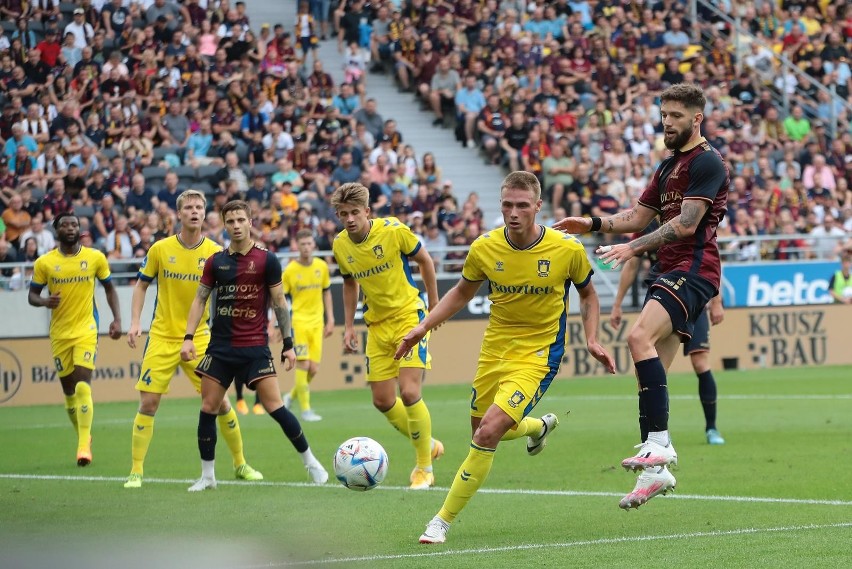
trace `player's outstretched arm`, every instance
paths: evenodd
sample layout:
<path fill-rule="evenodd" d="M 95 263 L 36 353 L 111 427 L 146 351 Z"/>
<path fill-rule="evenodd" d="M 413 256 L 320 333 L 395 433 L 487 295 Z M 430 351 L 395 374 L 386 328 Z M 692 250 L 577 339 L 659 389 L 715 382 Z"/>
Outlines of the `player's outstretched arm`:
<path fill-rule="evenodd" d="M 591 280 L 585 287 L 578 289 L 580 300 L 580 311 L 586 339 L 588 351 L 595 359 L 601 363 L 610 374 L 615 374 L 615 365 L 613 357 L 601 346 L 598 340 L 598 336 L 600 312 L 600 305 L 598 296 Z"/>
<path fill-rule="evenodd" d="M 439 301 L 437 285 L 436 273 L 433 260 L 425 248 L 421 246 L 415 255 L 411 257 L 418 265 L 420 269 L 420 273 L 426 289 L 429 311 L 433 310 Z"/>
<path fill-rule="evenodd" d="M 127 335 L 127 342 L 130 347 L 135 349 L 136 345 L 136 340 L 141 337 L 141 314 L 145 304 L 146 293 L 150 283 L 140 278 L 137 281 L 132 294 L 131 307 L 131 317 L 130 326 Z"/>
<path fill-rule="evenodd" d="M 399 359 L 420 342 L 427 332 L 439 326 L 458 312 L 474 297 L 482 282 L 473 282 L 462 278 L 437 304 L 421 323 L 406 334 L 396 352 L 394 358 Z"/>
<path fill-rule="evenodd" d="M 654 232 L 643 235 L 625 244 L 600 247 L 597 252 L 601 254 L 600 258 L 604 263 L 611 264 L 611 268 L 616 268 L 621 264 L 636 256 L 659 249 L 663 245 L 686 238 L 694 234 L 709 205 L 706 201 L 697 199 L 684 199 L 681 206 L 681 214 L 671 219 Z"/>
<path fill-rule="evenodd" d="M 181 350 L 181 358 L 185 361 L 193 361 L 197 358 L 194 342 L 193 343 L 194 334 L 199 324 L 212 289 L 203 284 L 199 284 L 196 294 L 192 302 L 189 313 L 187 318 L 186 331 L 183 344 Z"/>
<path fill-rule="evenodd" d="M 277 284 L 269 289 L 272 308 L 276 316 L 278 327 L 282 337 L 283 346 L 282 347 L 281 360 L 285 365 L 285 370 L 288 371 L 295 367 L 296 359 L 292 335 L 292 328 L 290 316 L 290 308 L 283 291 L 281 284 Z"/>
<path fill-rule="evenodd" d="M 115 287 L 111 280 L 110 281 L 102 282 L 106 293 L 107 302 L 113 315 L 113 320 L 109 327 L 109 335 L 111 339 L 116 340 L 120 339 L 122 331 L 121 328 L 121 318 L 120 301 Z"/>
<path fill-rule="evenodd" d="M 345 328 L 343 341 L 345 353 L 356 353 L 358 346 L 357 337 L 354 328 L 354 322 L 359 292 L 359 286 L 357 282 L 354 278 L 344 278 L 343 285 L 344 323 Z"/>
<path fill-rule="evenodd" d="M 635 280 L 640 264 L 641 259 L 637 256 L 627 261 L 623 267 L 620 275 L 617 292 L 612 307 L 609 320 L 612 327 L 616 328 L 621 325 L 622 317 L 622 304 L 627 292 Z"/>
<path fill-rule="evenodd" d="M 601 218 L 577 217 L 567 217 L 553 224 L 554 229 L 574 234 L 581 234 L 593 231 L 618 234 L 638 232 L 646 228 L 653 218 L 657 215 L 656 211 L 641 204 L 636 204 L 631 209 L 623 211 L 611 216 Z"/>

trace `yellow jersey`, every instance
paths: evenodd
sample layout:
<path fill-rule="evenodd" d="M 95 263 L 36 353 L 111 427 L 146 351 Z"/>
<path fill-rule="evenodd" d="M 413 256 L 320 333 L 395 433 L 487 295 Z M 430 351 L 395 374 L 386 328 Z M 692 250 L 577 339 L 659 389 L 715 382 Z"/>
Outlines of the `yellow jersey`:
<path fill-rule="evenodd" d="M 464 263 L 462 278 L 472 282 L 489 281 L 490 317 L 481 348 L 482 355 L 548 365 L 552 368 L 558 368 L 564 355 L 568 291 L 572 282 L 578 289 L 587 286 L 593 272 L 582 243 L 574 237 L 542 226 L 539 239 L 524 249 L 517 248 L 508 238 L 507 229 L 503 227 L 484 234 L 475 240 Z"/>
<path fill-rule="evenodd" d="M 92 334 L 97 335 L 99 318 L 95 296 L 95 278 L 104 283 L 110 281 L 111 273 L 106 257 L 98 250 L 82 246 L 75 255 L 65 255 L 56 248 L 38 258 L 35 262 L 31 288 L 40 293 L 46 285 L 50 294 L 60 294 L 60 305 L 51 311 L 50 336 L 51 340 L 63 340 L 80 338 Z"/>
<path fill-rule="evenodd" d="M 292 315 L 292 322 L 301 326 L 311 326 L 322 327 L 324 322 L 324 314 L 323 293 L 330 288 L 330 277 L 328 265 L 323 259 L 313 258 L 310 265 L 304 265 L 297 260 L 291 260 L 282 273 L 283 290 L 290 300 Z"/>
<path fill-rule="evenodd" d="M 157 290 L 150 336 L 171 341 L 181 341 L 184 336 L 189 309 L 195 297 L 206 259 L 222 249 L 220 245 L 205 237 L 194 247 L 188 248 L 175 235 L 154 243 L 149 250 L 138 273 L 138 278 L 146 282 L 157 280 Z M 195 336 L 209 334 L 208 318 L 209 299 Z"/>
<path fill-rule="evenodd" d="M 421 247 L 421 243 L 410 228 L 394 217 L 371 219 L 371 227 L 363 242 L 354 244 L 345 229 L 336 236 L 333 245 L 333 252 L 343 277 L 356 279 L 364 292 L 363 310 L 364 320 L 368 325 L 389 319 L 407 311 L 425 310 L 425 304 L 420 296 L 420 292 L 413 279 L 408 257 L 415 255 Z"/>

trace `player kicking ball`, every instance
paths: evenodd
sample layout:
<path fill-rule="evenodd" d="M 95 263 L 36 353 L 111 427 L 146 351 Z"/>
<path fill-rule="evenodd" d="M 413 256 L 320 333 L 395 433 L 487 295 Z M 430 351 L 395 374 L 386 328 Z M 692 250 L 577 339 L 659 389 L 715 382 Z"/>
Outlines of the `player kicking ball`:
<path fill-rule="evenodd" d="M 267 308 L 271 303 L 283 340 L 281 358 L 286 370 L 292 369 L 296 360 L 291 331 L 289 308 L 281 286 L 281 264 L 274 254 L 256 245 L 250 238 L 251 218 L 250 205 L 238 200 L 227 203 L 222 210 L 222 218 L 231 239 L 229 248 L 206 259 L 200 282 L 187 319 L 186 332 L 180 354 L 184 362 L 194 361 L 197 356 L 194 338 L 211 292 L 215 289 L 217 296 L 210 341 L 206 353 L 195 370 L 201 378 L 202 403 L 198 426 L 198 444 L 202 465 L 202 477 L 188 489 L 192 492 L 216 488 L 215 472 L 216 416 L 223 403 L 228 387 L 235 381 L 241 382 L 249 389 L 257 392 L 266 411 L 278 423 L 298 453 L 312 481 L 316 484 L 325 484 L 329 475 L 313 454 L 298 420 L 283 404 L 274 364 L 268 345 L 268 323 Z"/>
<path fill-rule="evenodd" d="M 501 187 L 501 207 L 505 226 L 488 232 L 475 240 L 465 260 L 461 278 L 422 322 L 405 335 L 394 356 L 401 359 L 419 343 L 429 330 L 439 326 L 468 304 L 484 280 L 488 280 L 491 311 L 472 388 L 471 409 L 472 439 L 468 456 L 458 470 L 442 507 L 418 540 L 425 544 L 444 543 L 450 525 L 486 480 L 491 469 L 498 443 L 527 436 L 527 454 L 536 455 L 544 448 L 547 438 L 558 425 L 557 415 L 550 413 L 536 419 L 530 415 L 548 389 L 560 366 L 565 349 L 568 288 L 572 282 L 578 290 L 587 350 L 611 373 L 615 373 L 613 357 L 598 343 L 599 300 L 591 280 L 593 272 L 582 244 L 575 238 L 539 225 L 536 216 L 542 205 L 540 183 L 532 173 L 517 171 L 506 176 Z"/>

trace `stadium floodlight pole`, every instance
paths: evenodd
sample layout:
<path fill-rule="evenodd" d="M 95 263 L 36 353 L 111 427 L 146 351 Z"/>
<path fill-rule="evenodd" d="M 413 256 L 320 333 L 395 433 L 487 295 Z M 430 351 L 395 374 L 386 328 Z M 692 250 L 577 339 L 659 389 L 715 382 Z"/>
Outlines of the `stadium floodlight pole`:
<path fill-rule="evenodd" d="M 698 44 L 701 42 L 701 34 L 700 27 L 694 24 L 698 22 L 697 0 L 689 0 L 690 19 L 693 24 L 691 27 L 692 33 L 692 39 L 693 43 Z"/>

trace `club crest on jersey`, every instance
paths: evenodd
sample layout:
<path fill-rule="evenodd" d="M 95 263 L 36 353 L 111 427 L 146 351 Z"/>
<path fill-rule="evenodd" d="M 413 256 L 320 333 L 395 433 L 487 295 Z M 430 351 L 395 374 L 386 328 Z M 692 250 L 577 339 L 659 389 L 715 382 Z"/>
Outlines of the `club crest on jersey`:
<path fill-rule="evenodd" d="M 204 267 L 206 262 L 206 259 L 202 257 L 200 257 L 197 259 L 198 263 L 198 270 L 203 270 Z"/>
<path fill-rule="evenodd" d="M 54 268 L 55 272 L 60 272 L 61 270 L 61 266 L 56 264 Z"/>
<path fill-rule="evenodd" d="M 176 262 L 176 257 L 174 256 L 169 256 L 168 261 L 171 264 L 175 264 Z"/>
<path fill-rule="evenodd" d="M 83 357 L 84 361 L 88 362 L 91 361 L 92 357 L 92 353 L 88 351 L 85 351 Z"/>
<path fill-rule="evenodd" d="M 254 261 L 249 261 L 248 267 L 246 272 L 250 274 L 256 273 Z"/>
<path fill-rule="evenodd" d="M 682 162 L 678 162 L 675 167 L 670 176 L 669 175 L 669 179 L 677 179 L 682 165 Z"/>
<path fill-rule="evenodd" d="M 547 259 L 539 259 L 538 262 L 538 273 L 537 271 L 538 276 L 543 278 L 549 276 L 551 261 Z"/>
<path fill-rule="evenodd" d="M 87 261 L 84 260 L 80 262 L 80 268 L 82 271 L 86 271 L 88 267 L 88 265 Z"/>
<path fill-rule="evenodd" d="M 372 248 L 372 250 L 376 256 L 377 259 L 383 259 L 384 257 L 383 249 L 381 245 L 377 245 Z"/>
<path fill-rule="evenodd" d="M 355 260 L 351 255 L 347 257 L 347 262 L 350 263 L 354 263 L 355 261 Z"/>
<path fill-rule="evenodd" d="M 504 262 L 502 261 L 496 261 L 495 266 L 495 271 L 499 272 L 503 272 L 504 270 Z"/>
<path fill-rule="evenodd" d="M 517 408 L 525 399 L 525 395 L 521 391 L 517 390 L 509 399 L 508 402 L 509 406 L 513 408 Z"/>

